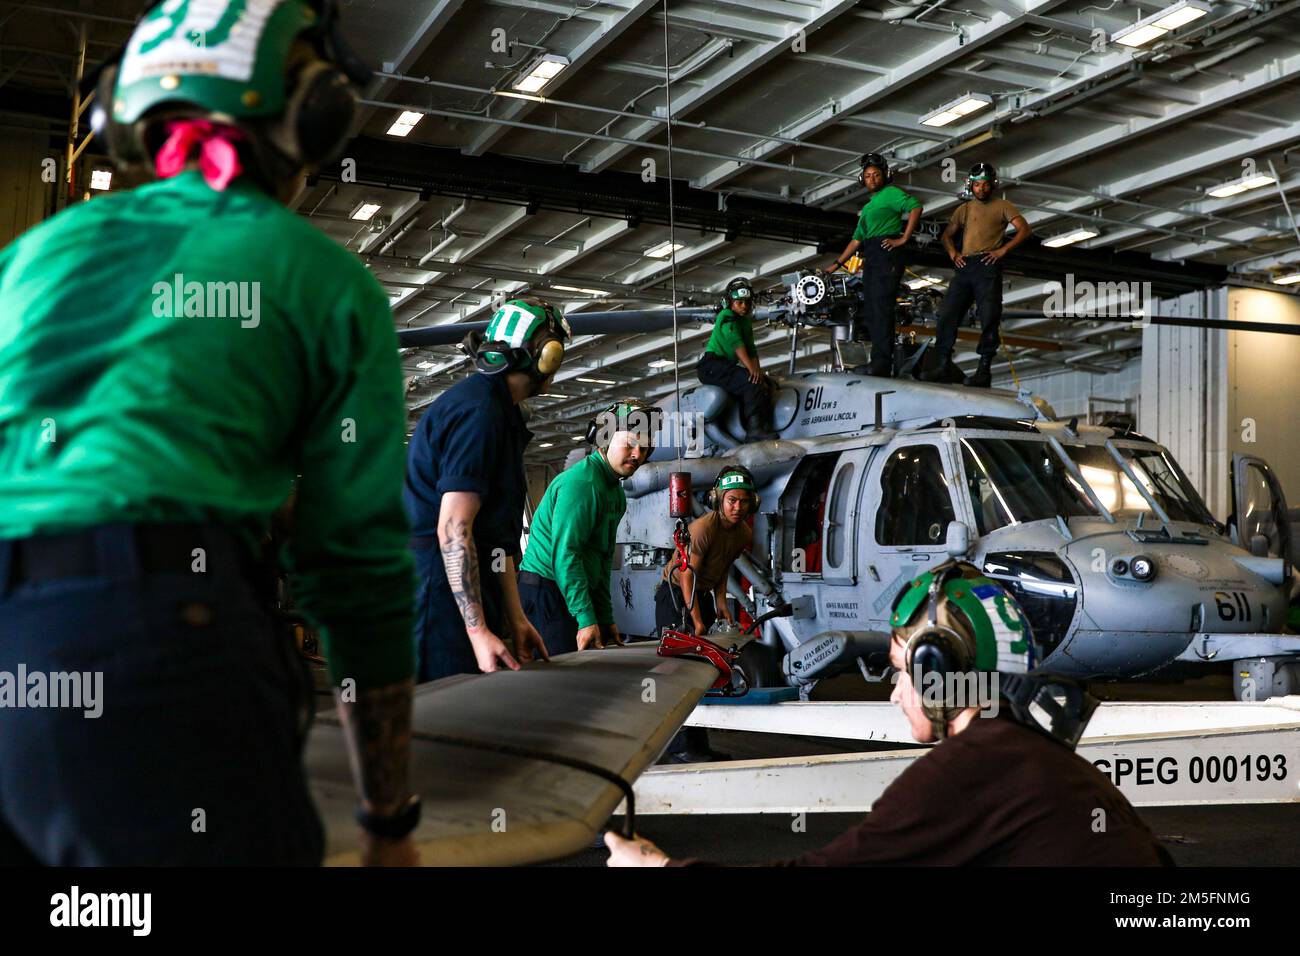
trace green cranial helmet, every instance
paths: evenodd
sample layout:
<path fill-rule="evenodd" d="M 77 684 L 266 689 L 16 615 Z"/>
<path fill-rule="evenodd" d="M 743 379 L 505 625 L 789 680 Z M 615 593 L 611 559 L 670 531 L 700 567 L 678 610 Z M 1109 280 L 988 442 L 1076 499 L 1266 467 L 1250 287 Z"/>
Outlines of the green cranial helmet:
<path fill-rule="evenodd" d="M 167 0 L 152 9 L 137 26 L 127 46 L 118 71 L 112 113 L 115 123 L 132 124 L 153 108 L 169 103 L 187 103 L 234 118 L 273 116 L 284 111 L 286 104 L 286 66 L 294 39 L 317 24 L 318 13 L 302 0 L 227 0 L 221 3 L 198 0 Z"/>
<path fill-rule="evenodd" d="M 346 142 L 355 114 L 358 90 L 372 72 L 347 47 L 337 18 L 337 0 L 167 0 L 154 6 L 136 27 L 118 61 L 111 60 L 102 66 L 91 116 L 92 127 L 119 165 L 150 164 L 171 119 L 201 118 L 242 129 L 265 176 L 279 175 L 332 159 Z"/>
<path fill-rule="evenodd" d="M 941 636 L 953 670 L 980 670 L 1007 673 L 1026 673 L 1036 665 L 1036 659 L 1029 625 L 1017 603 L 1003 588 L 970 563 L 951 560 L 919 575 L 896 597 L 890 622 L 896 636 L 904 638 L 912 649 L 921 638 Z"/>
<path fill-rule="evenodd" d="M 950 722 L 972 701 L 959 690 L 980 672 L 996 672 L 988 689 L 991 701 L 1001 700 L 1016 721 L 1074 749 L 1099 703 L 1079 681 L 1042 669 L 1042 650 L 1036 645 L 1028 621 L 1013 597 L 969 562 L 950 560 L 915 578 L 894 601 L 891 619 L 894 638 L 905 641 L 905 664 L 936 738 L 943 740 Z M 977 702 L 982 715 L 987 701 Z"/>
<path fill-rule="evenodd" d="M 565 345 L 571 337 L 571 327 L 559 309 L 547 301 L 537 298 L 517 298 L 505 302 L 494 314 L 483 333 L 471 332 L 466 337 L 462 348 L 475 358 L 476 368 L 485 374 L 494 375 L 512 371 L 528 371 L 537 382 L 556 372 L 563 360 Z"/>

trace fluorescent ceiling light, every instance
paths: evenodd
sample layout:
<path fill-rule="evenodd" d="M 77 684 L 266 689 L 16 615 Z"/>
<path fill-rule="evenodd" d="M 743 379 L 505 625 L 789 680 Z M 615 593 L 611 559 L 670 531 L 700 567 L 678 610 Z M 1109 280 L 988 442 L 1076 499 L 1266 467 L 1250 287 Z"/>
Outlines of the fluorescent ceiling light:
<path fill-rule="evenodd" d="M 645 250 L 645 256 L 650 258 L 661 259 L 667 259 L 674 253 L 685 247 L 681 244 L 677 244 L 666 241 Z"/>
<path fill-rule="evenodd" d="M 435 363 L 432 361 L 426 360 L 417 363 L 415 367 L 422 369 L 426 369 L 434 367 Z"/>
<path fill-rule="evenodd" d="M 921 125 L 932 127 L 942 127 L 991 105 L 992 99 L 990 95 L 979 93 L 968 93 L 922 117 L 920 121 Z"/>
<path fill-rule="evenodd" d="M 563 399 L 569 397 L 559 393 L 542 393 L 537 396 L 542 398 L 559 399 Z"/>
<path fill-rule="evenodd" d="M 650 368 L 655 369 L 663 368 L 672 366 L 674 364 L 672 360 L 666 359 L 653 360 L 648 364 Z"/>
<path fill-rule="evenodd" d="M 361 202 L 353 211 L 350 215 L 351 220 L 364 221 L 369 221 L 382 206 L 382 203 Z"/>
<path fill-rule="evenodd" d="M 388 129 L 388 135 L 403 137 L 407 136 L 411 130 L 415 127 L 422 118 L 423 114 L 413 111 L 403 111 Z"/>
<path fill-rule="evenodd" d="M 1275 277 L 1271 280 L 1274 284 L 1283 285 L 1290 285 L 1300 283 L 1300 272 L 1293 272 L 1295 273 L 1286 274 Z"/>
<path fill-rule="evenodd" d="M 90 188 L 97 190 L 108 190 L 111 185 L 112 174 L 111 170 L 103 169 L 92 170 L 90 184 Z"/>
<path fill-rule="evenodd" d="M 1157 14 L 1152 20 L 1153 25 L 1172 31 L 1207 14 L 1210 8 L 1203 4 L 1182 0 L 1182 2 L 1176 3 Z"/>
<path fill-rule="evenodd" d="M 1226 198 L 1250 190 L 1273 184 L 1275 180 L 1272 176 L 1258 173 L 1252 176 L 1244 176 L 1238 179 L 1227 182 L 1207 190 L 1208 195 L 1217 198 Z"/>
<path fill-rule="evenodd" d="M 584 436 L 573 436 L 571 441 L 575 442 L 579 442 L 584 440 Z"/>
<path fill-rule="evenodd" d="M 553 447 L 553 443 L 549 442 L 540 442 L 537 447 L 542 448 L 548 448 Z"/>
<path fill-rule="evenodd" d="M 565 57 L 551 54 L 547 54 L 540 57 L 531 64 L 526 73 L 512 84 L 513 89 L 528 93 L 537 93 L 564 70 L 571 62 Z"/>
<path fill-rule="evenodd" d="M 1100 234 L 1096 231 L 1086 228 L 1077 228 L 1077 229 L 1062 233 L 1043 241 L 1042 245 L 1051 248 L 1058 248 L 1093 238 Z"/>
<path fill-rule="evenodd" d="M 1134 48 L 1148 44 L 1185 25 L 1209 13 L 1209 6 L 1196 0 L 1180 0 L 1180 1 L 1113 34 L 1111 39 L 1118 44 Z"/>
<path fill-rule="evenodd" d="M 906 280 L 906 285 L 913 290 L 919 290 L 931 286 L 941 284 L 941 279 L 931 276 L 922 276 Z"/>
<path fill-rule="evenodd" d="M 581 293 L 600 296 L 606 294 L 603 290 L 599 290 L 587 288 L 575 287 L 564 285 L 553 285 L 551 288 L 558 291 L 563 291 Z"/>
<path fill-rule="evenodd" d="M 576 381 L 593 384 L 610 385 L 618 384 L 613 380 L 608 380 L 583 377 L 577 377 Z"/>

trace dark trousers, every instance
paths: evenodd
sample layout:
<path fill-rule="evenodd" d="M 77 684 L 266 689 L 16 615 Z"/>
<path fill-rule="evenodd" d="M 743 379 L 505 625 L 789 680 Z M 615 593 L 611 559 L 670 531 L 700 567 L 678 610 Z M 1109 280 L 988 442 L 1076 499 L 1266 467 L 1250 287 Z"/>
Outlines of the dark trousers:
<path fill-rule="evenodd" d="M 417 654 L 417 682 L 422 683 L 457 674 L 479 674 L 480 670 L 459 609 L 446 578 L 435 541 L 430 548 L 423 539 L 412 543 L 419 545 L 413 549 L 418 579 L 414 637 Z M 482 563 L 480 553 L 480 596 L 486 624 L 514 654 L 513 642 L 505 630 L 504 602 L 499 577 Z"/>
<path fill-rule="evenodd" d="M 578 622 L 569 611 L 562 592 L 554 581 L 529 572 L 520 572 L 519 577 L 519 588 L 521 603 L 525 615 L 543 637 L 549 656 L 577 651 Z"/>
<path fill-rule="evenodd" d="M 655 590 L 655 613 L 656 637 L 667 627 L 677 630 L 690 626 L 690 619 L 685 610 L 685 603 L 679 587 L 662 580 Z M 697 589 L 695 597 L 706 631 L 718 618 L 712 591 L 701 592 Z"/>
<path fill-rule="evenodd" d="M 678 586 L 661 581 L 655 592 L 656 637 L 661 634 L 665 627 L 690 633 L 691 624 L 685 610 L 685 601 Z M 691 752 L 704 753 L 710 750 L 707 730 L 703 728 L 685 727 L 672 738 L 664 754 L 671 755 Z M 712 591 L 702 592 L 697 589 L 695 599 L 700 611 L 703 624 L 707 630 L 718 619 Z"/>
<path fill-rule="evenodd" d="M 316 865 L 323 858 L 323 832 L 304 779 L 301 754 L 312 702 L 309 674 L 288 633 L 278 629 L 257 597 L 233 540 L 205 529 L 206 573 L 143 571 L 133 527 L 118 524 L 86 532 L 98 557 L 92 568 L 52 574 L 47 549 L 42 573 L 32 572 L 25 542 L 0 541 L 0 672 L 101 674 L 100 717 L 87 717 L 85 708 L 0 706 L 0 865 Z"/>
<path fill-rule="evenodd" d="M 705 352 L 697 364 L 697 375 L 702 384 L 720 387 L 739 402 L 742 420 L 747 431 L 763 430 L 770 424 L 771 408 L 766 389 L 761 385 L 750 381 L 748 372 L 742 364 L 726 359 L 711 352 Z"/>
<path fill-rule="evenodd" d="M 857 317 L 859 329 L 855 331 L 854 338 L 859 338 L 864 328 L 872 347 L 872 364 L 881 368 L 892 361 L 895 324 L 895 300 L 905 267 L 902 249 L 886 250 L 880 245 L 884 236 L 863 240 L 859 252 L 863 260 L 862 277 L 863 300 Z"/>
<path fill-rule="evenodd" d="M 955 269 L 953 278 L 939 309 L 936 349 L 950 352 L 954 346 L 959 323 L 974 302 L 982 329 L 977 351 L 981 357 L 992 357 L 997 354 L 999 343 L 998 331 L 1002 313 L 1002 269 L 1000 263 L 988 264 L 980 261 L 978 254 L 965 259 L 966 265 Z"/>

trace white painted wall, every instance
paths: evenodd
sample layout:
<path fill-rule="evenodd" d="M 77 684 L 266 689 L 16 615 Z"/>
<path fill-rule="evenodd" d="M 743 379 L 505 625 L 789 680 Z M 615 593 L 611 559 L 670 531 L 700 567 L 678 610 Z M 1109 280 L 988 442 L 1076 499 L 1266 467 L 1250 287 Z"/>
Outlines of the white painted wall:
<path fill-rule="evenodd" d="M 1228 387 L 1225 394 L 1227 450 L 1264 458 L 1274 469 L 1282 483 L 1289 507 L 1300 507 L 1300 396 L 1300 335 L 1228 331 L 1226 335 Z M 1228 290 L 1228 315 L 1232 320 L 1283 323 L 1300 327 L 1300 296 L 1250 288 L 1236 288 Z M 1254 424 L 1254 442 L 1248 441 L 1250 419 Z"/>
<path fill-rule="evenodd" d="M 1225 518 L 1229 510 L 1226 400 L 1227 378 L 1226 354 L 1227 332 L 1223 330 L 1187 328 L 1154 325 L 1144 328 L 1138 430 L 1169 448 L 1216 517 Z M 1156 313 L 1201 318 L 1226 316 L 1227 290 L 1188 293 L 1175 299 L 1157 301 Z"/>

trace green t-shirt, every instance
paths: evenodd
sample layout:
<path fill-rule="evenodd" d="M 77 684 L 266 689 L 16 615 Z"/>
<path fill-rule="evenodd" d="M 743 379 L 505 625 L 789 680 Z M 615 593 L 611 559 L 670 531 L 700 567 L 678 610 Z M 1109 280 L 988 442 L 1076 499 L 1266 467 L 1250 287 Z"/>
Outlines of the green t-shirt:
<path fill-rule="evenodd" d="M 900 235 L 904 229 L 900 221 L 912 210 L 922 205 L 915 197 L 895 185 L 888 185 L 871 196 L 862 209 L 852 239 L 860 241 L 872 238 L 882 238 Z"/>
<path fill-rule="evenodd" d="M 752 358 L 757 358 L 757 351 L 754 339 L 752 318 L 748 316 L 742 316 L 724 308 L 716 317 L 713 329 L 707 344 L 706 351 L 720 356 L 732 361 L 737 361 L 736 350 L 743 345 Z"/>
<path fill-rule="evenodd" d="M 389 303 L 381 286 L 354 255 L 252 185 L 238 180 L 224 193 L 211 190 L 196 171 L 134 189 L 101 196 L 67 209 L 0 250 L 0 538 L 17 538 L 108 523 L 212 522 L 262 528 L 300 475 L 289 561 L 294 602 L 324 633 L 333 678 L 354 677 L 359 688 L 396 682 L 413 675 L 412 617 L 414 578 L 402 501 L 405 419 L 401 371 Z"/>
<path fill-rule="evenodd" d="M 599 452 L 595 452 L 561 473 L 549 485 L 531 523 L 526 552 L 518 568 L 554 581 L 564 596 L 567 608 L 581 627 L 614 623 L 610 587 L 616 529 L 626 511 L 626 498 L 618 477 Z"/>

